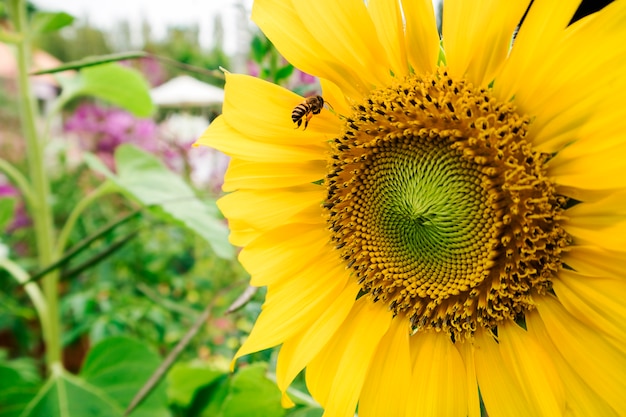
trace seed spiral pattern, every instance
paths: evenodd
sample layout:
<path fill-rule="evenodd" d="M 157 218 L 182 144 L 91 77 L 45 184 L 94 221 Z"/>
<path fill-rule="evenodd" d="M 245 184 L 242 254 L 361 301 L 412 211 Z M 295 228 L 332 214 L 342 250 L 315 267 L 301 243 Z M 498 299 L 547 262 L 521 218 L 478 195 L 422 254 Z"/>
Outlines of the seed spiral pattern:
<path fill-rule="evenodd" d="M 561 255 L 568 245 L 568 237 L 560 225 L 565 199 L 556 194 L 555 188 L 545 174 L 545 163 L 550 156 L 534 151 L 527 138 L 529 119 L 517 114 L 512 104 L 498 102 L 487 89 L 478 89 L 463 80 L 454 80 L 442 70 L 430 76 L 411 76 L 391 87 L 375 91 L 347 117 L 342 135 L 333 141 L 325 184 L 329 193 L 324 204 L 328 226 L 339 254 L 373 302 L 385 302 L 394 314 L 408 316 L 413 331 L 432 328 L 448 332 L 455 340 L 471 336 L 478 326 L 494 328 L 504 319 L 518 320 L 533 307 L 533 294 L 544 294 L 551 289 L 551 279 L 561 267 Z"/>

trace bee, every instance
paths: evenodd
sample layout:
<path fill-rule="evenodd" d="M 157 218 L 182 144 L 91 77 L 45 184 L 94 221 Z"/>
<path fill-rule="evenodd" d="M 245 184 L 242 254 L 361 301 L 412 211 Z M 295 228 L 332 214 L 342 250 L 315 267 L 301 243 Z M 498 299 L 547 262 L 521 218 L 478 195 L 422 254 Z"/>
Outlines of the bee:
<path fill-rule="evenodd" d="M 297 124 L 298 129 L 301 125 L 304 118 L 304 129 L 305 131 L 311 118 L 315 115 L 319 114 L 323 108 L 325 103 L 323 97 L 318 95 L 309 97 L 303 102 L 298 105 L 293 109 L 291 117 L 293 122 Z M 326 104 L 330 106 L 330 104 L 326 102 Z"/>

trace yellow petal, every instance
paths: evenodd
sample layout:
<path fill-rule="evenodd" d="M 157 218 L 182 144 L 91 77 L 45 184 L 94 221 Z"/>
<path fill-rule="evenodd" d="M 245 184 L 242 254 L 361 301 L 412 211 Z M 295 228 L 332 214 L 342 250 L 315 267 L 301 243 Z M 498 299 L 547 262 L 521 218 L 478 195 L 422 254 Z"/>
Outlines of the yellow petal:
<path fill-rule="evenodd" d="M 263 232 L 262 230 L 256 229 L 250 226 L 250 224 L 244 221 L 236 220 L 236 219 L 228 222 L 228 226 L 230 231 L 229 240 L 234 246 L 243 247 L 247 246 L 251 242 L 255 239 L 259 237 Z"/>
<path fill-rule="evenodd" d="M 369 13 L 376 30 L 379 39 L 386 53 L 387 60 L 390 64 L 390 68 L 395 77 L 403 77 L 409 74 L 409 70 L 405 45 L 404 27 L 400 5 L 398 0 L 370 0 L 367 5 Z"/>
<path fill-rule="evenodd" d="M 359 417 L 406 417 L 406 410 L 407 400 L 413 393 L 410 368 L 409 331 L 409 322 L 396 317 L 393 321 L 390 328 L 381 341 L 371 362 L 359 400 Z"/>
<path fill-rule="evenodd" d="M 224 119 L 229 126 L 243 135 L 256 141 L 272 144 L 311 147 L 319 149 L 323 153 L 326 148 L 326 142 L 336 136 L 341 125 L 340 119 L 325 108 L 311 120 L 306 130 L 296 128 L 291 117 L 292 110 L 304 101 L 304 98 L 282 87 L 257 78 L 245 75 L 226 73 L 225 98 L 223 106 Z"/>
<path fill-rule="evenodd" d="M 366 295 L 358 299 L 343 325 L 330 341 L 313 360 L 307 369 L 306 377 L 307 385 L 312 395 L 325 409 L 324 416 L 343 417 L 353 417 L 366 374 L 380 341 L 389 328 L 392 318 L 391 314 L 383 305 L 372 303 Z"/>
<path fill-rule="evenodd" d="M 320 84 L 325 101 L 333 108 L 333 110 L 340 118 L 349 116 L 352 112 L 350 104 L 347 100 L 349 99 L 341 89 L 335 84 L 332 81 L 320 78 Z"/>
<path fill-rule="evenodd" d="M 591 243 L 608 249 L 621 250 L 625 247 L 626 239 L 624 232 L 626 229 L 626 194 L 622 190 L 615 192 L 606 197 L 593 202 L 584 202 L 576 205 L 565 212 L 566 219 L 563 224 L 565 229 L 575 240 L 577 244 Z"/>
<path fill-rule="evenodd" d="M 249 226 L 259 230 L 268 230 L 286 223 L 323 223 L 321 203 L 325 197 L 325 188 L 311 183 L 296 187 L 274 190 L 270 193 L 254 190 L 238 190 L 219 199 L 217 205 L 230 222 L 234 220 L 245 221 Z"/>
<path fill-rule="evenodd" d="M 468 340 L 467 342 L 459 343 L 455 345 L 459 351 L 465 365 L 466 375 L 466 379 L 468 390 L 468 417 L 481 417 L 481 412 L 480 399 L 476 371 L 476 366 L 474 356 L 474 349 L 471 343 Z"/>
<path fill-rule="evenodd" d="M 278 345 L 297 334 L 319 318 L 333 301 L 341 294 L 349 277 L 343 265 L 331 258 L 311 265 L 288 279 L 281 280 L 269 287 L 261 312 L 247 340 L 239 350 L 236 357 L 240 357 L 249 353 L 258 351 Z"/>
<path fill-rule="evenodd" d="M 335 0 L 300 1 L 295 0 L 293 5 L 308 30 L 324 47 L 335 60 L 355 70 L 358 75 L 351 83 L 365 83 L 362 87 L 366 92 L 374 86 L 385 86 L 390 80 L 390 74 L 391 64 L 386 60 L 387 56 L 378 38 L 376 29 L 363 0 L 343 0 L 339 2 Z M 343 84 L 336 83 L 343 89 Z"/>
<path fill-rule="evenodd" d="M 528 5 L 528 1 L 522 0 L 506 1 L 476 0 L 472 1 L 460 0 L 446 0 L 444 4 L 443 23 L 443 42 L 448 70 L 456 77 L 465 77 L 477 86 L 486 86 L 494 79 L 508 54 L 513 34 L 523 15 Z"/>
<path fill-rule="evenodd" d="M 626 282 L 622 279 L 616 279 L 585 275 L 565 269 L 558 273 L 558 278 L 553 281 L 553 287 L 558 299 L 569 313 L 588 326 L 603 332 L 609 337 L 616 338 L 620 348 L 626 345 L 626 306 L 624 302 L 626 298 Z"/>
<path fill-rule="evenodd" d="M 293 223 L 279 227 L 263 234 L 243 248 L 239 256 L 239 260 L 244 267 L 251 275 L 251 286 L 261 286 L 270 285 L 288 277 L 309 266 L 318 257 L 329 255 L 337 256 L 330 244 L 330 232 L 319 225 Z"/>
<path fill-rule="evenodd" d="M 549 164 L 549 174 L 554 182 L 562 186 L 569 186 L 595 190 L 603 190 L 626 187 L 626 176 L 622 175 L 626 167 L 626 146 L 622 141 L 619 145 L 599 151 L 587 146 L 587 152 L 582 156 L 575 147 L 569 147 L 559 152 Z M 578 155 L 571 157 L 570 153 L 577 153 Z"/>
<path fill-rule="evenodd" d="M 626 252 L 622 251 L 612 251 L 594 246 L 584 246 L 574 245 L 569 247 L 563 258 L 564 263 L 578 272 L 585 275 L 597 276 L 623 279 L 626 275 L 624 268 L 626 264 Z"/>
<path fill-rule="evenodd" d="M 574 186 L 566 186 L 555 184 L 557 194 L 565 196 L 581 202 L 593 202 L 598 201 L 609 196 L 615 192 L 619 192 L 619 189 L 595 190 L 586 189 Z"/>
<path fill-rule="evenodd" d="M 545 67 L 545 63 L 552 53 L 552 49 L 564 35 L 564 31 L 579 5 L 581 0 L 562 0 L 557 2 L 552 0 L 535 0 L 532 5 L 517 35 L 509 56 L 495 82 L 494 91 L 498 97 L 506 101 L 515 96 L 515 102 L 520 108 L 522 113 L 535 114 L 531 104 L 525 101 L 532 98 L 531 92 L 535 92 L 537 83 L 543 83 L 545 79 L 552 81 L 552 77 L 548 77 L 540 70 Z"/>
<path fill-rule="evenodd" d="M 330 80 L 341 88 L 344 93 L 356 99 L 360 98 L 368 91 L 358 88 L 370 83 L 365 81 L 357 82 L 362 74 L 366 78 L 368 73 L 359 73 L 357 68 L 350 66 L 354 63 L 338 58 L 332 54 L 333 50 L 328 50 L 321 39 L 317 38 L 317 32 L 310 32 L 304 22 L 310 18 L 306 16 L 301 16 L 294 6 L 293 1 L 277 0 L 258 0 L 253 3 L 252 20 L 257 24 L 285 58 L 296 67 L 309 74 Z"/>
<path fill-rule="evenodd" d="M 401 0 L 406 22 L 406 48 L 409 62 L 415 73 L 433 73 L 436 68 L 440 49 L 439 36 L 437 29 L 433 5 L 431 0 Z"/>
<path fill-rule="evenodd" d="M 617 417 L 617 413 L 603 399 L 599 397 L 589 385 L 574 372 L 572 366 L 565 361 L 552 342 L 538 313 L 534 311 L 526 314 L 526 323 L 528 330 L 545 350 L 551 359 L 559 375 L 565 390 L 567 403 L 566 405 L 567 411 L 565 415 L 582 417 L 589 416 Z"/>
<path fill-rule="evenodd" d="M 343 290 L 330 302 L 316 320 L 305 327 L 302 331 L 285 341 L 279 352 L 276 369 L 277 386 L 284 392 L 299 373 L 320 351 L 328 342 L 343 324 L 352 308 L 360 288 L 356 282 L 349 280 Z"/>
<path fill-rule="evenodd" d="M 576 227 L 580 227 L 594 229 L 601 229 L 622 221 L 626 220 L 626 192 L 616 192 L 605 198 L 595 202 L 578 204 L 567 210 L 565 215 L 568 219 L 568 223 Z"/>
<path fill-rule="evenodd" d="M 215 148 L 232 157 L 251 161 L 264 162 L 279 162 L 296 163 L 302 161 L 323 159 L 324 153 L 321 147 L 317 146 L 298 146 L 294 144 L 286 145 L 280 145 L 264 142 L 249 138 L 235 130 L 226 123 L 223 114 L 213 121 L 209 127 L 198 139 L 195 145 L 201 145 Z"/>
<path fill-rule="evenodd" d="M 534 416 L 539 415 L 533 404 L 529 404 L 518 382 L 507 367 L 502 357 L 499 346 L 490 334 L 484 330 L 476 331 L 473 349 L 479 388 L 489 417 Z"/>
<path fill-rule="evenodd" d="M 558 373 L 554 366 L 550 357 L 536 338 L 513 322 L 507 321 L 498 326 L 498 336 L 500 348 L 504 362 L 511 374 L 515 376 L 524 393 L 528 403 L 535 406 L 540 416 L 561 416 L 565 409 L 565 398 L 562 383 Z"/>
<path fill-rule="evenodd" d="M 466 382 L 465 366 L 459 352 L 446 334 L 432 331 L 416 333 L 411 339 L 412 356 L 414 361 L 412 372 L 412 381 L 411 385 L 413 393 L 409 399 L 408 410 L 408 416 L 433 416 L 466 417 L 468 413 L 468 388 Z"/>
<path fill-rule="evenodd" d="M 326 171 L 326 162 L 321 160 L 309 161 L 305 161 L 301 163 L 265 163 L 246 161 L 239 159 L 232 159 L 226 172 L 224 179 L 223 190 L 228 192 L 240 189 L 260 189 L 283 188 L 311 183 L 324 178 Z"/>
<path fill-rule="evenodd" d="M 575 244 L 580 245 L 589 245 L 596 246 L 610 250 L 617 251 L 623 250 L 626 246 L 626 221 L 623 221 L 599 230 L 595 230 L 582 226 L 578 226 L 574 223 L 570 222 L 564 223 L 564 229 L 574 240 Z"/>
<path fill-rule="evenodd" d="M 614 93 L 626 89 L 626 81 L 623 76 L 626 69 L 626 55 L 622 43 L 626 36 L 626 6 L 620 2 L 615 2 L 601 11 L 593 14 L 566 29 L 551 47 L 550 53 L 530 75 L 531 81 L 516 96 L 515 101 L 525 110 L 532 111 L 536 116 L 530 130 L 538 150 L 545 152 L 557 151 L 567 144 L 573 149 L 587 143 L 584 147 L 590 151 L 610 146 L 611 130 L 615 124 L 611 120 L 621 124 L 626 114 L 620 95 Z M 585 149 L 581 149 L 582 154 L 586 153 Z"/>
<path fill-rule="evenodd" d="M 621 415 L 626 415 L 626 402 L 623 395 L 626 391 L 626 380 L 623 375 L 626 368 L 626 356 L 602 335 L 585 325 L 569 314 L 559 302 L 552 297 L 542 297 L 541 302 L 537 302 L 537 309 L 549 336 L 559 352 L 581 378 L 589 384 L 595 392 L 615 409 Z"/>

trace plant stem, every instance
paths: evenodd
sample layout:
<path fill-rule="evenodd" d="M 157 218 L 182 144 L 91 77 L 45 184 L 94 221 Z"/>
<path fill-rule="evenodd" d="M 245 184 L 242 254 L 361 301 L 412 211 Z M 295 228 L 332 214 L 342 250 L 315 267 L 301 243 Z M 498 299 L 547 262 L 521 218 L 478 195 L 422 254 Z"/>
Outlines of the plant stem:
<path fill-rule="evenodd" d="M 16 31 L 21 34 L 22 39 L 16 43 L 17 53 L 18 77 L 20 96 L 20 111 L 24 136 L 26 141 L 26 150 L 28 162 L 29 176 L 32 185 L 33 199 L 30 214 L 33 220 L 36 238 L 36 244 L 39 264 L 43 267 L 54 261 L 54 230 L 49 193 L 49 181 L 46 175 L 44 165 L 44 142 L 38 137 L 36 124 L 37 113 L 35 99 L 32 93 L 28 75 L 30 56 L 30 34 L 28 28 L 26 5 L 26 0 L 11 0 L 12 18 Z M 46 363 L 50 371 L 61 363 L 61 330 L 58 303 L 58 273 L 55 271 L 44 277 L 42 282 L 43 292 L 47 302 L 47 314 L 41 319 L 47 321 L 48 334 L 43 335 L 46 348 Z"/>
<path fill-rule="evenodd" d="M 47 338 L 50 331 L 48 327 L 49 323 L 46 319 L 48 309 L 46 300 L 37 283 L 29 282 L 29 274 L 17 264 L 6 258 L 0 258 L 0 267 L 3 268 L 16 279 L 19 284 L 24 284 L 24 288 L 31 300 L 39 317 L 44 338 Z"/>
<path fill-rule="evenodd" d="M 15 167 L 10 163 L 4 159 L 0 158 L 0 170 L 6 174 L 8 178 L 19 190 L 27 205 L 31 207 L 34 202 L 34 198 L 33 191 L 28 181 L 24 175 Z"/>

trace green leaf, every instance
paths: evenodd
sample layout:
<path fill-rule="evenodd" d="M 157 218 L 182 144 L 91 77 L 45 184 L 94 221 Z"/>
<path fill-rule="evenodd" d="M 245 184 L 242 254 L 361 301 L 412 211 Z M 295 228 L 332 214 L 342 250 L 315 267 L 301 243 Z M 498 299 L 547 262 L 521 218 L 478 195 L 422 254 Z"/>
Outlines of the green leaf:
<path fill-rule="evenodd" d="M 63 371 L 55 372 L 19 417 L 122 417 L 124 410 L 132 398 L 159 365 L 160 359 L 158 355 L 150 350 L 141 342 L 122 337 L 108 338 L 96 345 L 89 353 L 78 377 Z M 165 388 L 162 384 L 135 411 L 131 417 L 170 417 L 165 400 Z"/>
<path fill-rule="evenodd" d="M 56 31 L 73 23 L 74 17 L 64 12 L 35 12 L 32 18 L 31 27 L 34 32 L 42 34 Z"/>
<path fill-rule="evenodd" d="M 219 211 L 213 202 L 209 203 L 199 199 L 189 185 L 177 175 L 169 170 L 155 157 L 129 144 L 118 146 L 115 153 L 115 159 L 118 175 L 108 173 L 110 180 L 145 205 L 160 207 L 167 218 L 179 222 L 206 240 L 217 255 L 222 258 L 232 259 L 235 253 L 233 247 L 228 241 L 228 228 L 220 217 Z"/>
<path fill-rule="evenodd" d="M 85 360 L 80 375 L 89 383 L 105 392 L 125 409 L 135 395 L 150 377 L 161 362 L 161 358 L 143 343 L 139 341 L 124 337 L 114 337 L 103 340 L 92 349 Z M 132 417 L 152 417 L 169 416 L 166 406 L 165 385 L 160 384 L 132 414 Z"/>
<path fill-rule="evenodd" d="M 226 399 L 229 393 L 231 383 L 231 379 L 223 379 L 217 383 L 201 389 L 196 398 L 196 403 L 192 409 L 200 409 L 199 417 L 223 417 L 221 410 L 225 399 Z"/>
<path fill-rule="evenodd" d="M 36 381 L 21 374 L 18 369 L 10 366 L 0 365 L 0 417 L 17 417 L 31 400 L 35 397 L 39 387 L 39 385 Z"/>
<path fill-rule="evenodd" d="M 216 369 L 216 367 L 205 363 L 179 363 L 172 368 L 168 375 L 168 384 L 167 395 L 171 402 L 183 407 L 190 406 L 198 390 L 215 382 L 228 373 L 227 371 Z"/>
<path fill-rule="evenodd" d="M 14 214 L 16 203 L 16 198 L 10 197 L 4 197 L 0 199 L 0 231 L 4 230 L 14 218 Z"/>
<path fill-rule="evenodd" d="M 252 39 L 251 46 L 251 51 L 252 57 L 255 62 L 259 64 L 263 61 L 264 57 L 267 52 L 267 48 L 266 44 L 258 34 Z"/>
<path fill-rule="evenodd" d="M 281 393 L 275 383 L 266 377 L 267 364 L 263 363 L 256 363 L 240 370 L 233 378 L 230 384 L 230 390 L 223 403 L 220 417 L 246 417 L 250 416 L 281 417 L 285 415 L 286 411 L 281 405 Z"/>
<path fill-rule="evenodd" d="M 137 70 L 112 63 L 99 65 L 83 68 L 75 77 L 62 79 L 62 92 L 56 104 L 57 110 L 61 108 L 71 100 L 81 96 L 95 97 L 125 109 L 139 117 L 148 117 L 156 110 L 149 94 L 149 84 Z"/>
<path fill-rule="evenodd" d="M 279 83 L 281 81 L 290 77 L 294 70 L 294 66 L 290 64 L 287 64 L 277 70 L 274 77 L 274 81 L 275 83 Z"/>

